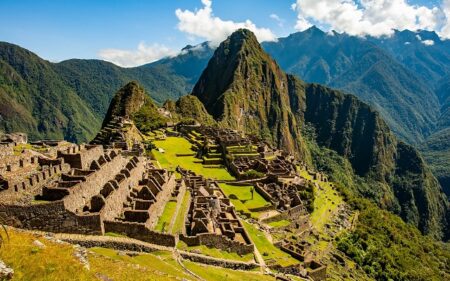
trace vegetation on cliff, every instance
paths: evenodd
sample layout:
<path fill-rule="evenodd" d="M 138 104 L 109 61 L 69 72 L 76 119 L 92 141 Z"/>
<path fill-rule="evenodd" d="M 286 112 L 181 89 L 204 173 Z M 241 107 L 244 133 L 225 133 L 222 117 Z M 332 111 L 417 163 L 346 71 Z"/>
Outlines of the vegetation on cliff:
<path fill-rule="evenodd" d="M 361 192 L 368 193 L 377 187 L 378 183 L 368 178 L 360 177 L 353 172 L 352 166 L 349 160 L 339 155 L 334 151 L 308 141 L 316 168 L 325 171 L 343 196 L 346 202 L 352 206 L 358 213 L 358 219 L 354 230 L 344 232 L 334 241 L 337 247 L 356 262 L 372 278 L 379 280 L 447 280 L 450 276 L 450 244 L 439 242 L 428 236 L 424 236 L 412 225 L 404 222 L 399 216 L 381 209 L 377 205 L 363 197 Z"/>
<path fill-rule="evenodd" d="M 253 33 L 248 30 L 242 29 L 235 32 L 218 47 L 194 88 L 192 94 L 198 97 L 203 103 L 206 109 L 221 125 L 259 136 L 274 144 L 291 152 L 295 151 L 301 154 L 303 159 L 307 156 L 299 129 L 300 126 L 290 108 L 288 92 L 290 91 L 287 75 L 283 73 L 278 66 L 262 49 Z"/>
<path fill-rule="evenodd" d="M 171 100 L 167 100 L 162 107 L 171 112 L 172 120 L 179 122 L 187 123 L 198 122 L 204 125 L 211 125 L 215 124 L 215 122 L 211 115 L 206 111 L 205 107 L 201 101 L 195 96 L 191 95 L 187 95 L 181 97 L 175 102 Z"/>
<path fill-rule="evenodd" d="M 135 81 L 132 81 L 120 88 L 114 96 L 111 102 L 103 122 L 102 127 L 106 126 L 110 121 L 116 117 L 124 117 L 132 119 L 137 127 L 143 134 L 159 128 L 165 125 L 167 120 L 158 112 L 158 108 L 143 87 Z"/>

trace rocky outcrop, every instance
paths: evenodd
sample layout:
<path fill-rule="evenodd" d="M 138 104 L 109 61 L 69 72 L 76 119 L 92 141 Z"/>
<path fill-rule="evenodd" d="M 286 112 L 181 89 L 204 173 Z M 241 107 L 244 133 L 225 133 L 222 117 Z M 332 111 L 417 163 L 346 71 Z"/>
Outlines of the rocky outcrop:
<path fill-rule="evenodd" d="M 120 89 L 118 91 L 114 96 L 111 102 L 102 124 L 102 127 L 106 126 L 114 117 L 126 117 L 131 118 L 134 113 L 138 112 L 141 107 L 145 104 L 148 99 L 144 89 L 135 81 L 131 81 Z"/>

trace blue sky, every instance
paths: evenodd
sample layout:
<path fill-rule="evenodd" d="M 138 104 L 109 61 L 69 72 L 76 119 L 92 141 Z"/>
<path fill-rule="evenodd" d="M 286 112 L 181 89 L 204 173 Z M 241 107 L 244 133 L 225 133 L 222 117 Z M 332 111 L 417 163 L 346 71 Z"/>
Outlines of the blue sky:
<path fill-rule="evenodd" d="M 204 9 L 206 5 L 199 0 L 176 0 L 154 1 L 124 0 L 94 1 L 80 0 L 76 1 L 62 0 L 0 0 L 0 40 L 17 44 L 34 52 L 46 59 L 57 61 L 72 58 L 102 58 L 107 59 L 105 55 L 101 55 L 102 50 L 110 50 L 109 56 L 118 56 L 114 51 L 123 50 L 127 52 L 118 54 L 124 59 L 134 60 L 132 56 L 140 43 L 144 44 L 144 53 L 150 53 L 161 47 L 165 50 L 157 54 L 149 55 L 150 60 L 180 49 L 188 44 L 194 44 L 209 40 L 222 40 L 220 36 L 216 38 L 212 31 L 196 30 L 197 17 L 196 12 L 200 9 Z M 261 35 L 262 41 L 271 36 L 283 37 L 300 29 L 296 25 L 301 12 L 290 7 L 296 0 L 212 0 L 211 16 L 224 21 L 231 21 L 237 24 L 249 20 L 256 28 L 267 29 L 266 35 Z M 178 24 L 184 21 L 174 13 L 177 9 L 193 13 L 193 27 L 186 22 L 187 30 L 180 30 Z M 308 24 L 321 24 L 325 27 L 334 26 L 322 18 L 314 19 L 314 9 L 308 14 L 301 14 L 308 19 Z M 411 5 L 440 6 L 441 1 L 431 1 L 417 0 L 407 2 Z M 226 34 L 229 30 L 225 28 L 222 32 Z M 359 5 L 359 0 L 354 3 Z"/>
<path fill-rule="evenodd" d="M 177 8 L 193 10 L 202 6 L 201 1 L 142 1 L 136 0 L 126 1 L 122 0 L 106 1 L 80 1 L 58 0 L 35 1 L 0 0 L 0 9 L 2 16 L 0 20 L 0 40 L 17 44 L 33 51 L 45 58 L 52 60 L 59 60 L 71 58 L 96 58 L 99 50 L 107 48 L 133 49 L 142 41 L 149 43 L 160 43 L 175 49 L 180 49 L 186 45 L 203 41 L 200 37 L 195 41 L 190 41 L 184 33 L 177 30 L 176 26 L 178 22 L 175 12 Z M 295 31 L 293 27 L 295 23 L 296 13 L 289 9 L 293 1 L 243 0 L 214 1 L 214 14 L 223 18 L 238 21 L 250 19 L 257 25 L 272 28 L 277 34 L 284 35 Z M 273 13 L 277 13 L 290 21 L 285 23 L 286 31 L 278 26 L 276 22 L 268 16 Z"/>

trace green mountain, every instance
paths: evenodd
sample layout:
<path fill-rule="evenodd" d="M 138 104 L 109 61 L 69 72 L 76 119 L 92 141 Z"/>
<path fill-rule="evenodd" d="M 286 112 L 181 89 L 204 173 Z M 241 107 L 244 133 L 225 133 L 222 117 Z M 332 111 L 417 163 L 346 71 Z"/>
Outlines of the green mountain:
<path fill-rule="evenodd" d="M 178 56 L 135 68 L 121 68 L 111 63 L 99 60 L 80 60 L 76 59 L 55 63 L 51 63 L 18 46 L 0 41 L 0 129 L 6 132 L 19 131 L 27 132 L 31 139 L 41 139 L 45 138 L 64 139 L 76 142 L 89 141 L 100 127 L 102 118 L 106 113 L 113 94 L 122 86 L 132 80 L 138 81 L 152 96 L 156 103 L 162 104 L 167 98 L 177 99 L 191 90 L 194 82 L 208 61 L 202 57 L 212 51 L 207 44 L 185 47 Z"/>
<path fill-rule="evenodd" d="M 443 40 L 433 31 L 422 30 L 418 31 L 402 30 L 404 31 L 395 31 L 392 36 L 377 38 L 370 37 L 367 39 L 391 54 L 396 59 L 424 81 L 434 90 L 442 78 L 450 74 L 450 40 Z M 425 44 L 424 41 L 433 43 Z"/>
<path fill-rule="evenodd" d="M 276 63 L 264 52 L 253 34 L 247 30 L 241 30 L 234 33 L 218 47 L 191 93 L 200 99 L 208 111 L 221 125 L 233 128 L 252 134 L 258 135 L 278 146 L 284 148 L 290 152 L 300 153 L 304 157 L 306 153 L 300 132 L 300 127 L 290 107 L 289 92 L 296 86 L 294 78 L 283 73 Z"/>
<path fill-rule="evenodd" d="M 170 112 L 172 121 L 177 122 L 188 122 L 186 123 L 198 122 L 205 125 L 211 125 L 215 124 L 215 122 L 211 115 L 207 112 L 203 104 L 196 96 L 190 95 L 180 97 L 175 103 L 173 100 L 168 100 L 164 103 L 163 108 Z"/>
<path fill-rule="evenodd" d="M 31 139 L 40 139 L 44 138 L 57 139 L 80 140 L 93 135 L 101 124 L 92 109 L 81 97 L 77 95 L 76 91 L 64 82 L 51 63 L 41 59 L 33 53 L 14 45 L 6 43 L 0 43 L 0 129 L 6 132 L 17 131 L 27 132 Z"/>
<path fill-rule="evenodd" d="M 446 218 L 448 207 L 447 201 L 437 181 L 429 170 L 416 150 L 410 146 L 397 140 L 379 114 L 357 98 L 317 84 L 308 84 L 293 76 L 285 74 L 261 47 L 253 33 L 247 30 L 239 30 L 234 33 L 218 47 L 193 90 L 193 94 L 202 101 L 206 109 L 221 125 L 258 135 L 277 146 L 295 154 L 299 159 L 309 162 L 310 151 L 301 131 L 312 131 L 312 140 L 320 146 L 334 150 L 349 161 L 356 176 L 364 178 L 370 185 L 356 187 L 355 192 L 372 199 L 380 205 L 398 214 L 405 220 L 416 226 L 425 233 L 442 238 L 447 225 Z"/>
<path fill-rule="evenodd" d="M 295 74 L 309 82 L 325 84 L 352 94 L 369 104 L 380 112 L 392 130 L 403 139 L 413 144 L 419 143 L 434 131 L 439 117 L 439 102 L 432 89 L 411 68 L 393 56 L 390 52 L 369 39 L 335 33 L 326 33 L 315 27 L 313 27 L 305 31 L 293 34 L 285 38 L 281 38 L 276 42 L 263 43 L 266 52 L 270 53 L 285 71 Z"/>

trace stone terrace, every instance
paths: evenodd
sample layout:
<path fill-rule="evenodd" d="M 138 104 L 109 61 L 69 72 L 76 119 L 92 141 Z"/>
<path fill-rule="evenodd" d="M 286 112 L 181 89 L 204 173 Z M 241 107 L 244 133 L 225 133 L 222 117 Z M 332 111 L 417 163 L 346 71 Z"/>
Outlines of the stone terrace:
<path fill-rule="evenodd" d="M 202 126 L 193 128 L 189 127 L 184 128 L 180 131 L 184 132 L 187 138 L 198 152 L 199 157 L 206 156 L 206 160 L 205 164 L 221 164 L 222 159 L 210 161 L 219 158 L 223 158 L 230 171 L 239 179 L 245 179 L 247 171 L 253 170 L 268 175 L 274 175 L 284 177 L 294 177 L 296 174 L 296 163 L 293 157 L 288 155 L 255 137 L 250 136 L 246 136 L 234 130 Z"/>
<path fill-rule="evenodd" d="M 179 169 L 187 186 L 190 191 L 192 196 L 189 210 L 186 220 L 184 233 L 180 235 L 180 239 L 190 246 L 204 245 L 242 254 L 253 253 L 254 247 L 249 237 L 229 200 L 219 187 L 217 182 L 205 179 L 190 172 Z"/>

